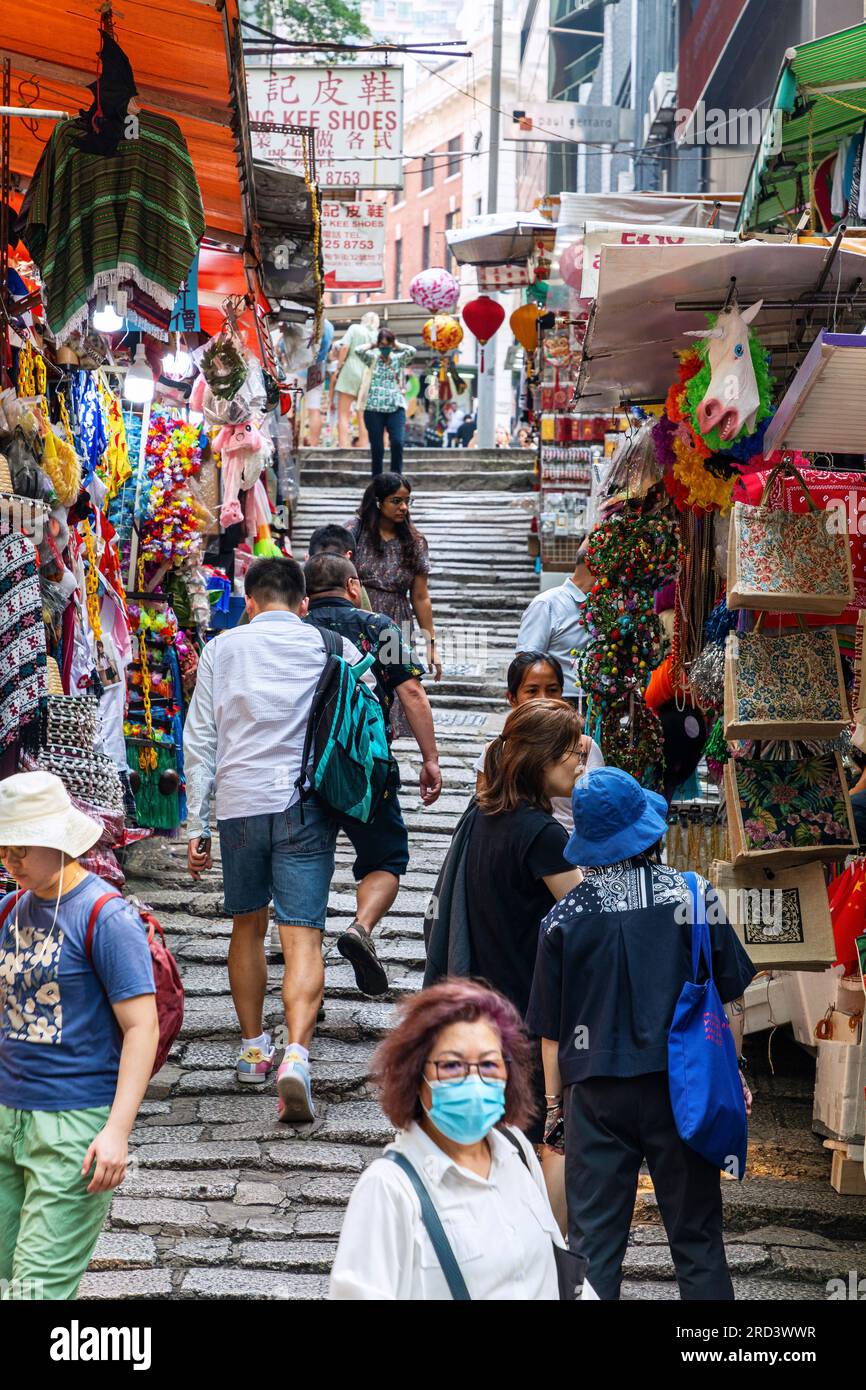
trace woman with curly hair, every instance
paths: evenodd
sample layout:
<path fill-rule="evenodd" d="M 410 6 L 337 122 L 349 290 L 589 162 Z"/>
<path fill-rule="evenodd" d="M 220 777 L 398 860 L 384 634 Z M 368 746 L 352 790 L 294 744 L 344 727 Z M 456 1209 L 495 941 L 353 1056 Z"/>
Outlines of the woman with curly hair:
<path fill-rule="evenodd" d="M 560 1298 L 554 1246 L 563 1247 L 536 1156 L 522 1134 L 532 1112 L 531 1049 L 513 1004 L 474 980 L 448 979 L 402 1004 L 400 1022 L 375 1053 L 373 1068 L 383 1109 L 397 1131 L 396 1141 L 363 1172 L 349 1203 L 331 1276 L 330 1297 L 336 1300 L 446 1300 L 454 1295 L 422 1215 L 422 1196 L 431 1203 L 444 1231 L 470 1300 L 554 1301 Z"/>
<path fill-rule="evenodd" d="M 401 474 L 385 473 L 373 479 L 363 494 L 358 513 L 347 525 L 355 540 L 355 565 L 361 582 L 367 590 L 373 612 L 387 614 L 400 628 L 407 646 L 412 647 L 413 613 L 424 636 L 428 668 L 438 682 L 443 670 L 436 648 L 433 614 L 428 584 L 430 565 L 427 541 L 411 521 L 412 486 Z M 399 711 L 395 711 L 394 730 L 396 736 L 404 736 L 410 732 Z"/>

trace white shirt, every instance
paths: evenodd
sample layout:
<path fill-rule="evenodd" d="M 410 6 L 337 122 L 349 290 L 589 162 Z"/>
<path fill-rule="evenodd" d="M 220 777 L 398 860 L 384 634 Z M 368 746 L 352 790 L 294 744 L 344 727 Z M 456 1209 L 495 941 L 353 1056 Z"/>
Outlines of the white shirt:
<path fill-rule="evenodd" d="M 573 811 L 571 798 L 555 797 L 551 799 L 552 813 L 555 819 L 571 834 L 574 829 Z M 605 760 L 602 752 L 596 741 L 590 738 L 590 745 L 584 772 L 578 782 L 591 771 L 597 768 L 605 766 Z M 490 746 L 489 742 L 482 751 L 474 766 L 474 770 L 479 773 L 483 773 L 486 754 Z"/>
<path fill-rule="evenodd" d="M 195 688 L 184 727 L 184 766 L 188 803 L 188 839 L 210 835 L 209 817 L 211 793 L 215 784 L 218 820 L 283 811 L 298 799 L 295 783 L 300 774 L 304 740 L 315 688 L 326 659 L 321 633 L 289 610 L 261 612 L 247 625 L 226 631 L 206 645 L 200 657 Z M 361 659 L 360 651 L 343 637 L 343 656 L 352 664 Z"/>
<path fill-rule="evenodd" d="M 592 639 L 583 624 L 582 611 L 586 596 L 570 577 L 563 584 L 545 591 L 533 598 L 524 613 L 519 630 L 516 648 L 516 652 L 535 651 L 556 656 L 567 675 L 573 668 L 575 659 L 571 651 L 580 651 Z"/>
<path fill-rule="evenodd" d="M 516 1129 L 511 1131 L 520 1143 L 530 1167 L 530 1172 L 511 1143 L 493 1129 L 490 1133 L 492 1164 L 486 1179 L 457 1165 L 415 1122 L 388 1147 L 406 1155 L 429 1191 L 473 1300 L 557 1301 L 558 1283 L 552 1244 L 564 1245 L 547 1197 L 542 1172 L 532 1147 Z M 393 1161 L 376 1159 L 361 1176 L 349 1202 L 331 1275 L 329 1296 L 332 1300 L 407 1301 L 450 1300 L 451 1294 L 422 1221 L 419 1201 L 408 1178 Z"/>

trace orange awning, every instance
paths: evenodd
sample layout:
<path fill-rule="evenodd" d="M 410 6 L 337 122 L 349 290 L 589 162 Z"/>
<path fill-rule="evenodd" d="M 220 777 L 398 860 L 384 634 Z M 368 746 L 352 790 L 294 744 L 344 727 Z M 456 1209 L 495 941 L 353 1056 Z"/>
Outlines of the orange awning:
<path fill-rule="evenodd" d="M 238 52 L 239 0 L 123 0 L 115 16 L 115 37 L 131 62 L 141 105 L 174 117 L 184 133 L 201 191 L 209 235 L 218 240 L 241 240 L 247 228 L 241 177 L 247 152 L 233 134 L 232 52 Z M 95 79 L 99 46 L 98 10 L 86 0 L 28 0 L 20 5 L 6 4 L 0 29 L 0 57 L 9 56 L 12 64 L 11 105 L 65 111 L 74 117 L 91 102 L 87 84 Z M 16 116 L 11 122 L 11 164 L 13 172 L 30 177 L 55 122 L 43 119 L 31 124 Z M 242 66 L 237 75 L 239 88 L 244 87 Z"/>

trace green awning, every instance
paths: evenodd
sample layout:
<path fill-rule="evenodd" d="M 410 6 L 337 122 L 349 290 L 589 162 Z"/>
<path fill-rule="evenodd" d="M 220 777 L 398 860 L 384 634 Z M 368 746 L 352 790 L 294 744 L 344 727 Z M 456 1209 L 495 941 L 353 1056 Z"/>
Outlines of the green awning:
<path fill-rule="evenodd" d="M 776 87 L 761 144 L 757 150 L 742 201 L 737 227 L 742 232 L 777 230 L 793 230 L 802 212 L 809 210 L 812 176 L 822 160 L 835 151 L 844 137 L 860 132 L 866 122 L 866 22 L 788 50 Z"/>

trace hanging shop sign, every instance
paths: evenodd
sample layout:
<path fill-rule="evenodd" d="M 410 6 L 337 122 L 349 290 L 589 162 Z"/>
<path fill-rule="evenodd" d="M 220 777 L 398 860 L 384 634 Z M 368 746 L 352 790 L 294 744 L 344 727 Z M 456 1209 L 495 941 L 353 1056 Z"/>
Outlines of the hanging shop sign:
<path fill-rule="evenodd" d="M 198 288 L 199 252 L 197 251 L 189 271 L 180 286 L 173 310 L 170 325 L 170 331 L 189 333 L 200 331 Z"/>
<path fill-rule="evenodd" d="M 380 290 L 384 283 L 385 202 L 368 200 L 352 203 L 324 200 L 321 205 L 322 249 L 326 288 L 337 290 Z"/>
<path fill-rule="evenodd" d="M 633 139 L 635 132 L 635 112 L 616 106 L 585 105 L 560 101 L 543 103 L 535 103 L 529 108 L 514 112 L 512 124 L 505 137 L 512 140 L 557 141 L 584 143 L 613 143 Z"/>
<path fill-rule="evenodd" d="M 403 187 L 403 73 L 400 67 L 313 67 L 250 68 L 246 73 L 253 156 L 271 161 L 294 173 L 305 174 L 301 128 L 314 129 L 316 177 L 321 188 L 344 187 L 386 189 Z"/>
<path fill-rule="evenodd" d="M 737 240 L 736 233 L 715 228 L 679 227 L 662 224 L 645 226 L 641 224 L 627 225 L 587 221 L 583 242 L 580 288 L 580 299 L 597 299 L 602 248 L 606 245 L 620 245 L 654 247 L 712 242 L 733 242 Z"/>

